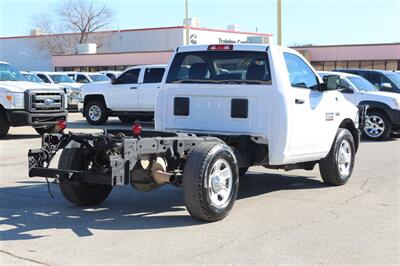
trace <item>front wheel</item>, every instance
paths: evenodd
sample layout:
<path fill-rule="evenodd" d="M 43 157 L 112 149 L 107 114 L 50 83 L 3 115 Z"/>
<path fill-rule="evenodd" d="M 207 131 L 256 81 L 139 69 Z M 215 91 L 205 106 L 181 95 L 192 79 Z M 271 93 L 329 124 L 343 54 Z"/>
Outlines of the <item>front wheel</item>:
<path fill-rule="evenodd" d="M 209 222 L 221 220 L 228 215 L 234 204 L 237 195 L 239 183 L 238 168 L 234 153 L 229 146 L 222 143 L 208 142 L 203 142 L 196 147 L 190 154 L 185 166 L 183 174 L 183 180 L 184 202 L 189 213 L 195 218 Z"/>
<path fill-rule="evenodd" d="M 333 144 L 329 153 L 325 158 L 320 160 L 319 165 L 321 176 L 323 180 L 326 184 L 335 186 L 344 185 L 348 181 L 351 176 L 353 169 L 354 165 L 355 153 L 355 146 L 353 137 L 349 130 L 341 128 L 340 127 L 337 133 Z"/>
<path fill-rule="evenodd" d="M 4 110 L 0 108 L 0 138 L 1 138 L 5 137 L 8 133 L 10 126 L 10 124 L 7 118 L 6 114 Z"/>
<path fill-rule="evenodd" d="M 85 107 L 85 117 L 88 123 L 94 125 L 101 125 L 105 123 L 108 119 L 108 112 L 106 107 L 103 101 L 97 100 L 91 100 Z"/>
<path fill-rule="evenodd" d="M 363 135 L 367 138 L 373 140 L 382 140 L 386 138 L 389 134 L 391 130 L 391 123 L 388 117 L 382 112 L 372 110 L 374 111 L 369 112 L 366 118 L 365 125 L 365 127 L 363 131 Z"/>
<path fill-rule="evenodd" d="M 104 201 L 108 196 L 112 189 L 112 185 L 94 184 L 90 184 L 73 180 L 61 178 L 59 184 L 61 192 L 68 201 L 79 206 L 86 206 L 97 205 Z M 81 170 L 85 169 L 84 158 L 84 154 L 82 150 L 78 148 L 73 148 L 69 149 L 64 149 L 60 157 L 58 167 L 60 169 L 77 170 Z"/>

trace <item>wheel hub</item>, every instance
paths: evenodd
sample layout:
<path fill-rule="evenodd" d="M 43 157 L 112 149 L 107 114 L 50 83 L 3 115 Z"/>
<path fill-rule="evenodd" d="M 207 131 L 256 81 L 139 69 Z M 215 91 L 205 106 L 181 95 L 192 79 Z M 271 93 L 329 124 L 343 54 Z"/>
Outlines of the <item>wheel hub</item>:
<path fill-rule="evenodd" d="M 369 137 L 376 138 L 382 135 L 385 130 L 385 125 L 384 121 L 381 117 L 374 115 L 370 116 L 367 116 L 366 121 L 366 125 L 364 129 L 365 134 L 369 136 Z"/>
<path fill-rule="evenodd" d="M 101 110 L 99 106 L 93 105 L 89 108 L 89 113 L 88 111 L 89 116 L 92 121 L 98 121 L 100 119 L 101 115 Z"/>
<path fill-rule="evenodd" d="M 341 174 L 342 175 L 346 176 L 350 174 L 351 167 L 352 163 L 352 152 L 351 147 L 348 141 L 344 139 L 340 145 L 340 146 L 338 154 L 338 167 Z"/>
<path fill-rule="evenodd" d="M 211 202 L 214 206 L 221 207 L 225 205 L 229 202 L 229 198 L 231 194 L 233 186 L 233 177 L 232 170 L 228 162 L 223 159 L 218 159 L 214 164 L 211 169 L 208 180 L 208 192 Z"/>

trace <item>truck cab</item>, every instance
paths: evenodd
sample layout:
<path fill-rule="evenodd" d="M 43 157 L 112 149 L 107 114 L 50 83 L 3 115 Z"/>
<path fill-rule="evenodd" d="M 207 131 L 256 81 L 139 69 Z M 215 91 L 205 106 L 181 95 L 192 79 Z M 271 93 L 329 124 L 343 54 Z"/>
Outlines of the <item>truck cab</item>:
<path fill-rule="evenodd" d="M 92 83 L 84 85 L 81 90 L 81 99 L 80 110 L 88 122 L 88 123 L 98 125 L 106 123 L 109 116 L 116 116 L 124 123 L 137 120 L 145 121 L 149 121 L 153 120 L 154 114 L 155 101 L 159 90 L 159 87 L 166 69 L 166 65 L 146 65 L 142 66 L 137 66 L 129 68 L 122 73 L 115 79 L 109 82 Z"/>

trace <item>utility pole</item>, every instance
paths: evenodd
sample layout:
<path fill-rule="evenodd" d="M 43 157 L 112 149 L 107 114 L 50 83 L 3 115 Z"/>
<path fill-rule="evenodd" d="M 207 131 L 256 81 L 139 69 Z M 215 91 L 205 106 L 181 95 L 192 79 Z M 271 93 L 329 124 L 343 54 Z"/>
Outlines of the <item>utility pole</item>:
<path fill-rule="evenodd" d="M 282 45 L 282 25 L 281 18 L 282 4 L 282 0 L 277 0 L 277 33 L 278 45 Z"/>
<path fill-rule="evenodd" d="M 186 38 L 185 43 L 187 45 L 189 45 L 189 23 L 188 6 L 188 0 L 185 0 L 185 40 Z"/>

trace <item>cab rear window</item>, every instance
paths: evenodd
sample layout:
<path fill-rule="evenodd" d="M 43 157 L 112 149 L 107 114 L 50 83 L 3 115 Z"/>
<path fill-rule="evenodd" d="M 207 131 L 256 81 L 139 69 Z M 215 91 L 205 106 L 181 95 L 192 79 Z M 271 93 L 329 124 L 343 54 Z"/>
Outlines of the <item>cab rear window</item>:
<path fill-rule="evenodd" d="M 203 52 L 185 52 L 176 54 L 167 77 L 167 83 L 204 83 L 227 84 L 271 84 L 271 76 L 267 52 L 230 51 L 205 51 Z"/>

